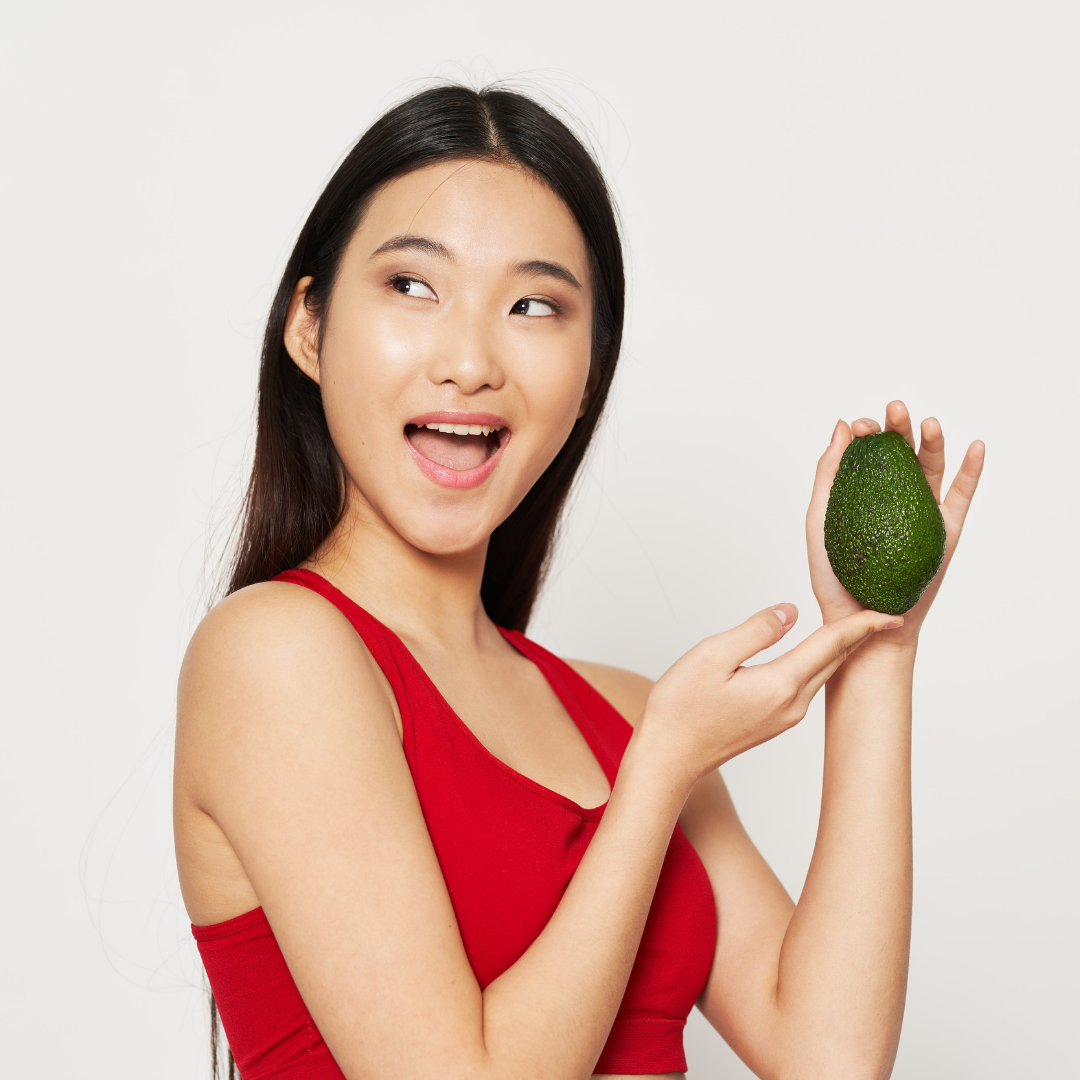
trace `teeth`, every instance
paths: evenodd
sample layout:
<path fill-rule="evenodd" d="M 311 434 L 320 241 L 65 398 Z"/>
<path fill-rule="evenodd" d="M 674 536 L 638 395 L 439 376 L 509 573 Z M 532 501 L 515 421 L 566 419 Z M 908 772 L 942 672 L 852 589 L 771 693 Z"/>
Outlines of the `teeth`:
<path fill-rule="evenodd" d="M 480 435 L 487 436 L 492 433 L 502 430 L 502 426 L 465 425 L 457 425 L 442 423 L 429 423 L 423 426 L 430 430 L 436 430 L 442 433 L 449 433 L 461 435 Z"/>

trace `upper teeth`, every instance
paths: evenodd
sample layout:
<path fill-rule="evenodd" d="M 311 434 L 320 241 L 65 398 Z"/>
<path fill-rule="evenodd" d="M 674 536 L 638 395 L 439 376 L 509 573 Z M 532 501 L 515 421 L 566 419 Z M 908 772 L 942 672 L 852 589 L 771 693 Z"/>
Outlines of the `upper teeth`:
<path fill-rule="evenodd" d="M 459 435 L 480 435 L 487 436 L 493 431 L 501 430 L 501 426 L 490 426 L 438 423 L 429 423 L 424 426 L 432 430 L 437 430 L 443 433 L 451 433 Z"/>

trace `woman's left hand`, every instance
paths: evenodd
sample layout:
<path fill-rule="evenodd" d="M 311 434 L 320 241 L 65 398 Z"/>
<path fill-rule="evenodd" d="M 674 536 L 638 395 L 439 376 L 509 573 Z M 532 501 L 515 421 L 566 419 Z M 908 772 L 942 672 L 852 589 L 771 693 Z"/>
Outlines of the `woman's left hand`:
<path fill-rule="evenodd" d="M 885 429 L 899 432 L 916 450 L 925 475 L 943 516 L 947 538 L 945 553 L 940 570 L 914 607 L 904 614 L 904 627 L 879 633 L 880 644 L 915 645 L 921 625 L 940 586 L 956 546 L 983 467 L 985 446 L 980 440 L 971 444 L 943 502 L 941 492 L 945 464 L 944 439 L 940 424 L 933 418 L 924 419 L 921 426 L 921 445 L 916 448 L 911 421 L 905 404 L 898 400 L 887 405 Z M 824 543 L 824 518 L 834 477 L 844 452 L 852 439 L 881 431 L 880 425 L 872 419 L 862 418 L 849 425 L 842 420 L 837 423 L 830 444 L 818 464 L 813 492 L 806 520 L 807 542 L 812 585 L 826 624 L 862 609 L 862 605 L 852 597 L 837 579 L 831 567 Z"/>

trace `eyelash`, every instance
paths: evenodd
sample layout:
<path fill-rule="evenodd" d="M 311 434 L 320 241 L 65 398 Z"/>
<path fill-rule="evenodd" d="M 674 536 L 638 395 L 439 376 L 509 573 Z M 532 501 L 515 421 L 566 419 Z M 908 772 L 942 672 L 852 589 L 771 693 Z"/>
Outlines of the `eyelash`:
<path fill-rule="evenodd" d="M 430 289 L 434 292 L 433 287 L 423 279 L 414 275 L 398 274 L 393 274 L 387 283 L 389 287 L 394 288 L 400 283 L 405 282 L 414 282 L 421 284 Z M 406 292 L 401 295 L 408 295 Z"/>
<path fill-rule="evenodd" d="M 516 301 L 512 308 L 523 302 L 532 301 L 545 304 L 552 308 L 554 314 L 559 317 L 563 312 L 563 307 L 551 298 L 539 296 L 525 296 Z M 394 288 L 401 282 L 416 282 L 434 290 L 430 284 L 417 276 L 402 274 L 396 274 L 391 276 L 387 283 L 389 287 Z M 401 295 L 408 295 L 406 292 Z"/>
<path fill-rule="evenodd" d="M 521 298 L 512 306 L 511 310 L 519 304 L 531 301 L 544 304 L 550 307 L 556 317 L 563 313 L 563 308 L 554 300 L 548 297 L 536 296 L 527 296 Z"/>

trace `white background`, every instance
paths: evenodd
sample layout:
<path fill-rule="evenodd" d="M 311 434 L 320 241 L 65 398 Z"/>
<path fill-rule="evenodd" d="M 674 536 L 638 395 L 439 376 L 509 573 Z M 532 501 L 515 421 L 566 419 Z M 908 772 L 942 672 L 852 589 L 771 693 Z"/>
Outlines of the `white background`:
<path fill-rule="evenodd" d="M 3 546 L 3 979 L 6 1077 L 204 1078 L 207 1070 L 205 1000 L 172 865 L 168 789 L 174 677 L 207 595 L 206 562 L 234 514 L 250 440 L 258 336 L 272 291 L 302 219 L 339 157 L 379 111 L 433 75 L 483 81 L 508 74 L 570 107 L 593 137 L 622 208 L 631 272 L 629 330 L 612 411 L 583 483 L 533 635 L 552 649 L 657 674 L 697 640 L 781 599 L 801 604 L 803 634 L 816 624 L 800 533 L 814 465 L 837 417 L 879 416 L 894 396 L 942 419 L 955 464 L 970 439 L 987 441 L 987 470 L 961 548 L 924 634 L 916 688 L 915 762 L 916 900 L 909 1006 L 895 1076 L 907 1080 L 1064 1077 L 1074 1064 L 1076 839 L 1076 374 L 1080 353 L 1080 24 L 1074 3 L 682 3 L 247 3 L 206 4 L 6 4 L 0 71 L 3 99 Z M 801 887 L 815 832 L 822 740 L 820 701 L 800 728 L 725 769 L 748 828 L 792 892 Z M 687 1037 L 693 1077 L 750 1075 L 698 1017 Z"/>

